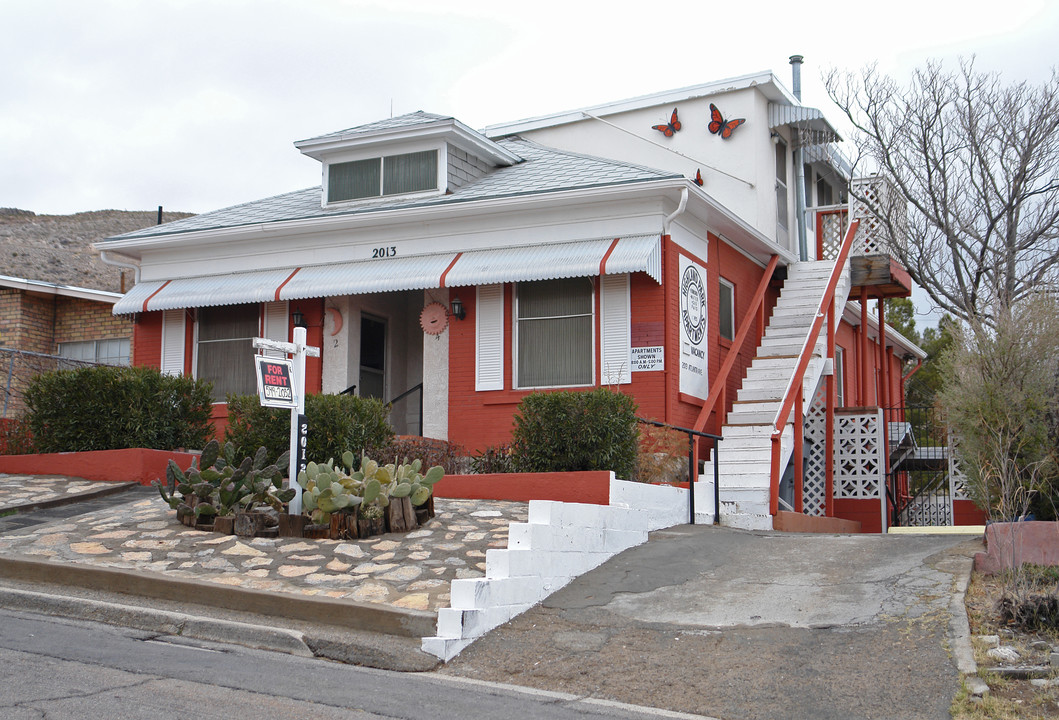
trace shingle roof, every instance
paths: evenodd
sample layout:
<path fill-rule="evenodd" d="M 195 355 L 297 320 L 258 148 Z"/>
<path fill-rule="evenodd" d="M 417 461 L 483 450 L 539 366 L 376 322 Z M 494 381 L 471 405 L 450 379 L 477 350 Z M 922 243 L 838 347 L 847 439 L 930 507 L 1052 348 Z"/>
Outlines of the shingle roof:
<path fill-rule="evenodd" d="M 453 120 L 450 116 L 439 115 L 422 111 L 416 111 L 411 113 L 377 121 L 347 129 L 325 134 L 297 142 L 296 144 L 304 142 L 310 142 L 370 133 L 378 131 L 406 128 L 424 124 L 436 121 Z"/>
<path fill-rule="evenodd" d="M 239 227 L 244 225 L 372 213 L 396 209 L 438 207 L 463 202 L 521 196 L 681 177 L 680 175 L 622 162 L 548 148 L 520 138 L 508 138 L 497 143 L 525 160 L 515 165 L 497 168 L 488 174 L 456 189 L 450 194 L 416 198 L 398 197 L 371 200 L 329 208 L 321 208 L 321 188 L 317 186 L 211 212 L 174 222 L 112 237 L 107 240 L 144 238 L 199 231 Z"/>

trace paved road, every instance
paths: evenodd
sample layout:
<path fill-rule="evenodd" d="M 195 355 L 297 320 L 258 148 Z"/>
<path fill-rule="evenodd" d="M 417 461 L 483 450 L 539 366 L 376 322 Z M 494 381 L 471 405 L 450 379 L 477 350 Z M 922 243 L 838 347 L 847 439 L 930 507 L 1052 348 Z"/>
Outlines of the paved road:
<path fill-rule="evenodd" d="M 982 542 L 957 536 L 835 536 L 753 533 L 701 526 L 682 526 L 653 534 L 650 543 L 629 550 L 575 581 L 530 611 L 475 643 L 439 672 L 564 691 L 728 719 L 847 720 L 855 718 L 945 718 L 960 681 L 951 655 L 951 611 L 955 575 L 969 570 L 969 556 Z"/>
<path fill-rule="evenodd" d="M 88 623 L 76 623 L 0 610 L 0 716 L 8 720 L 78 720 L 96 716 L 112 720 L 187 718 L 227 720 L 233 717 L 320 720 L 335 718 L 395 718 L 451 720 L 506 717 L 528 720 L 577 720 L 609 718 L 649 719 L 659 717 L 659 713 L 585 701 L 569 696 L 501 688 L 434 676 L 374 670 L 223 645 L 189 644 L 176 638 Z"/>

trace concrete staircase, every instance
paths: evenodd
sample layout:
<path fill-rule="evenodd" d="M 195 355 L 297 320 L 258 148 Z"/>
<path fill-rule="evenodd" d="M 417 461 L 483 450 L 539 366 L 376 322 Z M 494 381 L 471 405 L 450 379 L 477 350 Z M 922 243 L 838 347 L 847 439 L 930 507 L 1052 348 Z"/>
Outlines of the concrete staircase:
<path fill-rule="evenodd" d="M 831 261 L 795 263 L 788 268 L 788 276 L 761 343 L 722 430 L 724 439 L 720 446 L 719 476 L 720 482 L 720 518 L 722 524 L 747 529 L 772 529 L 772 518 L 770 514 L 771 436 L 774 421 L 788 384 L 794 374 L 799 356 L 826 288 L 833 265 Z M 809 365 L 802 380 L 806 410 L 823 372 L 826 358 L 826 322 L 817 337 Z M 803 421 L 792 414 L 781 436 L 781 468 L 785 467 L 793 451 L 794 436 L 793 421 Z M 846 302 L 850 287 L 849 263 L 847 263 L 836 290 L 835 308 L 840 313 Z M 706 492 L 713 493 L 707 483 L 697 483 L 696 506 L 707 507 Z"/>

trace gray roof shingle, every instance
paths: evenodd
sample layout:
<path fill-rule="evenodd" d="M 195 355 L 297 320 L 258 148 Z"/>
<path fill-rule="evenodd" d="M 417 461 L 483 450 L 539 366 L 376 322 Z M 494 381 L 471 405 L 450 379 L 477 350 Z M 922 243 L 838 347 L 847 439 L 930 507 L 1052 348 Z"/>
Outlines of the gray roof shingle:
<path fill-rule="evenodd" d="M 680 175 L 613 160 L 548 148 L 529 141 L 514 137 L 498 141 L 499 145 L 523 158 L 523 162 L 507 167 L 500 167 L 448 194 L 417 198 L 397 197 L 367 200 L 328 208 L 321 207 L 321 188 L 317 186 L 194 216 L 186 219 L 112 237 L 106 240 L 124 240 L 237 227 L 245 225 L 371 213 L 404 208 L 445 206 L 463 202 L 511 197 L 676 178 Z"/>
<path fill-rule="evenodd" d="M 450 117 L 421 111 L 414 112 L 373 122 L 347 129 L 333 132 L 296 142 L 295 144 L 347 137 L 363 134 L 369 134 L 373 132 L 405 128 L 427 124 L 437 121 L 454 120 Z"/>

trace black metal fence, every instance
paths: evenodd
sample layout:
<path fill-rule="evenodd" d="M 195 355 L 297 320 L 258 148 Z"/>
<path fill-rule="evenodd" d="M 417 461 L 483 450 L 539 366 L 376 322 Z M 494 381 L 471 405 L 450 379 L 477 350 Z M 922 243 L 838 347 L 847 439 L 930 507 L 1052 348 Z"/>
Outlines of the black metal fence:
<path fill-rule="evenodd" d="M 891 521 L 892 526 L 943 526 L 952 524 L 952 484 L 950 474 L 951 435 L 935 409 L 929 406 L 907 406 L 903 408 L 891 408 L 886 411 L 888 433 L 889 471 L 887 477 L 887 492 L 892 514 Z"/>

